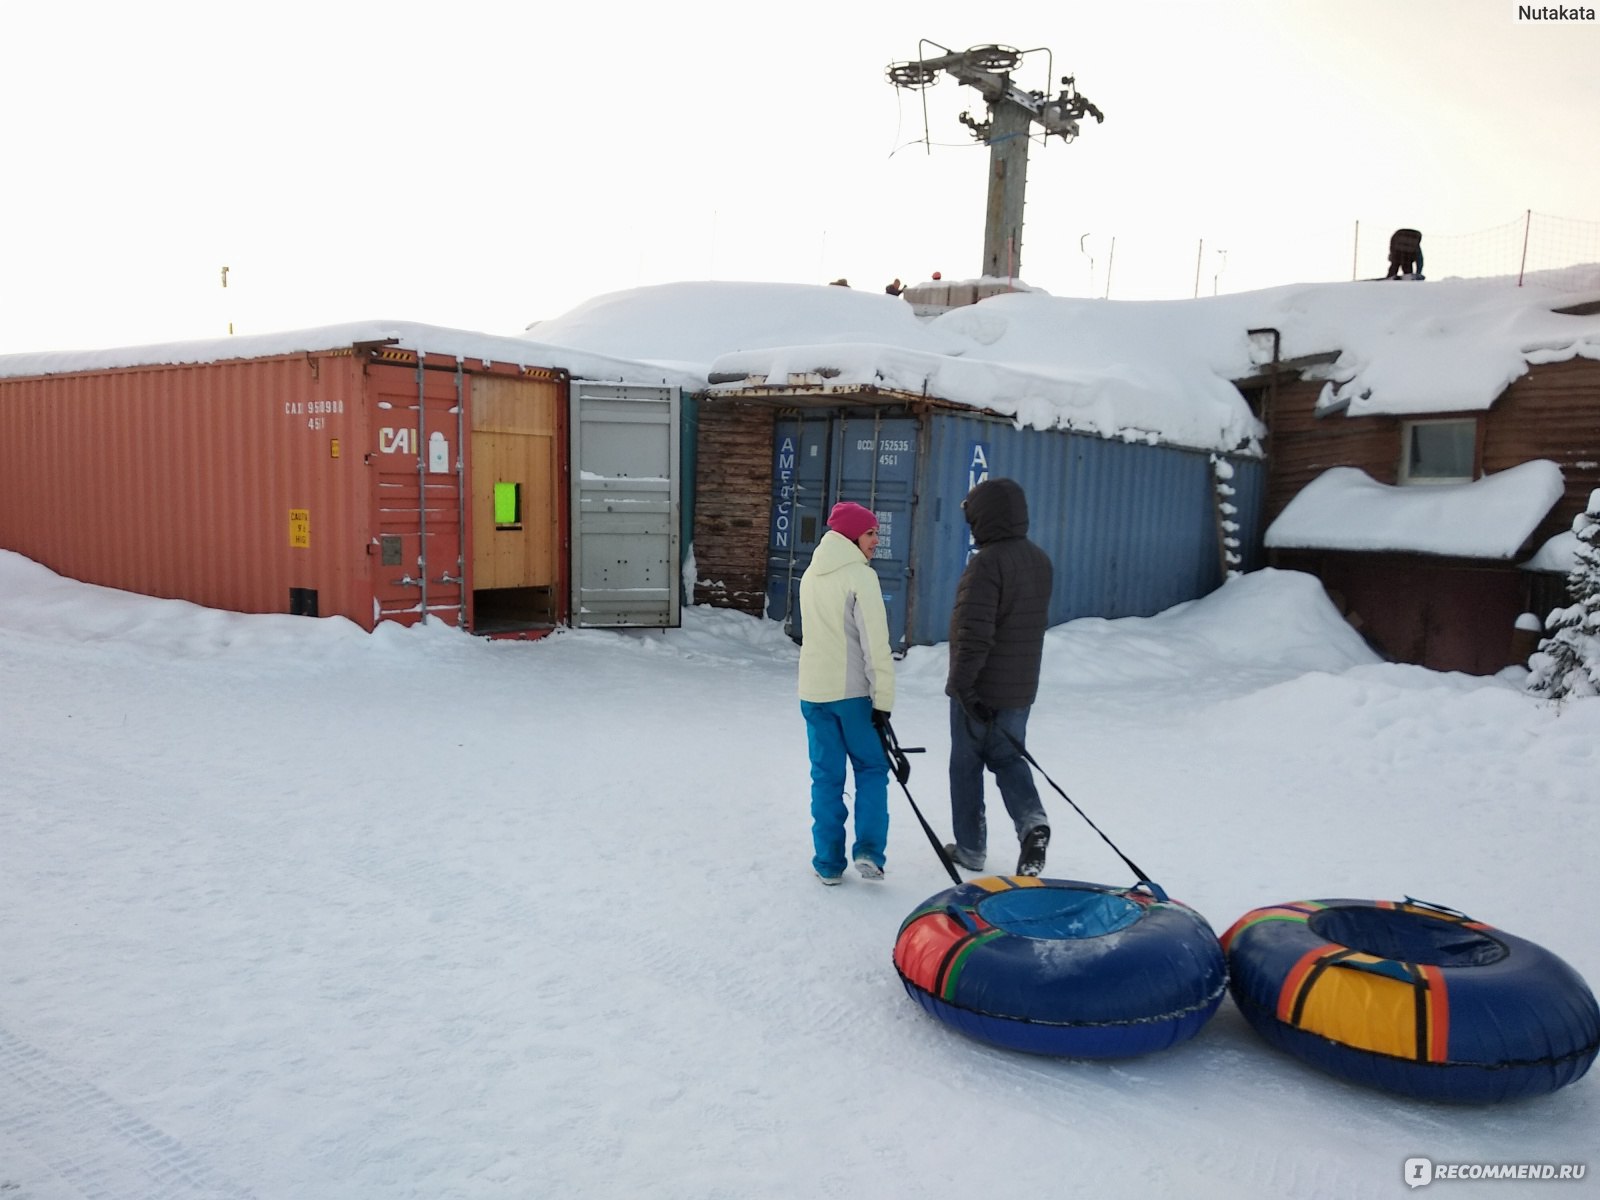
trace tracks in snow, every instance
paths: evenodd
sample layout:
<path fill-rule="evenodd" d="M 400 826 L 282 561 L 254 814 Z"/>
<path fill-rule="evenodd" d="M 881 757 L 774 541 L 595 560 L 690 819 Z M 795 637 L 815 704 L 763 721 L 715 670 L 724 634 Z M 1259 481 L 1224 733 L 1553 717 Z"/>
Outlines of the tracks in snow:
<path fill-rule="evenodd" d="M 252 1200 L 253 1194 L 210 1168 L 201 1157 L 47 1055 L 0 1028 L 0 1147 L 10 1165 L 0 1168 L 0 1200 Z"/>

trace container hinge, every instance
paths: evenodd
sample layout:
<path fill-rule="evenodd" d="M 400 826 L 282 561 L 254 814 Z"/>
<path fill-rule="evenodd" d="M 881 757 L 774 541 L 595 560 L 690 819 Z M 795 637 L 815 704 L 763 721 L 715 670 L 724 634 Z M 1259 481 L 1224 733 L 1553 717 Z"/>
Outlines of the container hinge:
<path fill-rule="evenodd" d="M 455 584 L 459 585 L 464 583 L 464 579 L 453 576 L 447 572 L 440 576 L 438 582 L 446 584 Z"/>
<path fill-rule="evenodd" d="M 408 575 L 398 580 L 391 581 L 394 586 L 421 587 L 423 581 L 412 577 Z"/>

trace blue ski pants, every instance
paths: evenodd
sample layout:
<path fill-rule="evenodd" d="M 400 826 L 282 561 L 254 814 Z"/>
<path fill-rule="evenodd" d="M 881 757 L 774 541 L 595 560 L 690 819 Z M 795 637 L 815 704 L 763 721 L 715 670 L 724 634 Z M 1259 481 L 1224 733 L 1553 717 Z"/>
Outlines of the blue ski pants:
<path fill-rule="evenodd" d="M 888 760 L 871 720 L 872 704 L 868 696 L 828 702 L 800 701 L 807 727 L 811 775 L 811 813 L 815 871 L 826 876 L 840 876 L 846 868 L 846 829 L 847 809 L 844 799 L 847 759 L 853 773 L 855 787 L 854 822 L 855 836 L 848 861 L 865 858 L 881 868 L 884 864 L 888 825 Z"/>

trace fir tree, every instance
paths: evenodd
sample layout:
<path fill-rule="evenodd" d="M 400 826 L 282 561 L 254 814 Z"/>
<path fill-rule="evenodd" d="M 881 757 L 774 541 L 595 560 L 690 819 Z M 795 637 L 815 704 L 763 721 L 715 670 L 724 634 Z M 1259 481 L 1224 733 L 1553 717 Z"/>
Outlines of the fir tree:
<path fill-rule="evenodd" d="M 1557 699 L 1600 695 L 1600 488 L 1591 493 L 1587 510 L 1574 519 L 1573 530 L 1578 542 L 1574 566 L 1566 584 L 1575 604 L 1553 611 L 1545 624 L 1551 635 L 1543 640 L 1529 662 L 1531 674 L 1527 684 L 1528 690 Z"/>

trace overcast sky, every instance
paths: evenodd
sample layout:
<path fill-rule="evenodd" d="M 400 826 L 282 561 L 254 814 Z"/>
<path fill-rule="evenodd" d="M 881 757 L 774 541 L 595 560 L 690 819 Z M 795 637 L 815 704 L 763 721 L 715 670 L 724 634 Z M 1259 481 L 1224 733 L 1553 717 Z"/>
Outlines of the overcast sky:
<path fill-rule="evenodd" d="M 1600 164 L 1592 149 L 1600 101 L 1600 23 L 1519 22 L 1512 0 L 1196 0 L 1020 6 L 1012 18 L 967 2 L 873 5 L 830 0 L 766 10 L 720 0 L 661 5 L 302 0 L 253 7 L 159 0 L 131 6 L 65 2 L 8 7 L 0 101 L 7 115 L 8 186 L 0 190 L 0 353 L 136 343 L 389 317 L 509 334 L 601 292 L 687 279 L 824 282 L 843 275 L 859 288 L 980 272 L 988 154 L 956 119 L 981 98 L 947 77 L 924 95 L 888 85 L 887 64 L 989 42 L 1028 50 L 1016 81 L 1051 92 L 1066 73 L 1106 115 L 1069 146 L 1054 138 L 1032 149 L 1020 277 L 1055 294 L 1154 299 L 1223 292 L 1352 275 L 1359 221 L 1361 274 L 1381 273 L 1387 233 L 1401 224 L 1422 228 L 1430 273 L 1484 273 L 1490 238 L 1451 239 L 1514 225 L 1526 210 L 1582 221 L 1573 254 L 1599 260 Z"/>

